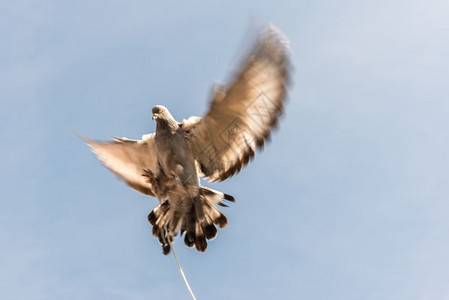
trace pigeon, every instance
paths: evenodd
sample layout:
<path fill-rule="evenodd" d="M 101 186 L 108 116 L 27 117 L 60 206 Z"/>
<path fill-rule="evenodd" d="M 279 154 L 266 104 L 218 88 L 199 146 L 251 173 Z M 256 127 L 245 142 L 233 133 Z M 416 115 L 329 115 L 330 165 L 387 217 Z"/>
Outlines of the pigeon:
<path fill-rule="evenodd" d="M 102 163 L 132 188 L 142 193 L 158 198 L 158 204 L 147 217 L 152 227 L 152 233 L 162 246 L 163 254 L 168 254 L 175 236 L 184 234 L 184 242 L 187 247 L 196 249 L 201 252 L 205 252 L 208 246 L 207 241 L 213 240 L 217 235 L 217 227 L 226 228 L 228 220 L 218 208 L 235 201 L 233 196 L 202 185 L 200 181 L 201 177 L 209 181 L 223 181 L 237 173 L 254 157 L 256 149 L 262 149 L 272 130 L 282 113 L 289 83 L 290 66 L 288 40 L 278 29 L 271 25 L 259 29 L 249 51 L 235 71 L 229 84 L 217 86 L 213 92 L 208 111 L 204 117 L 191 117 L 181 122 L 176 121 L 167 108 L 159 104 L 152 108 L 152 117 L 156 124 L 156 129 L 154 133 L 143 135 L 141 140 L 113 137 L 113 141 L 101 142 L 83 138 Z"/>

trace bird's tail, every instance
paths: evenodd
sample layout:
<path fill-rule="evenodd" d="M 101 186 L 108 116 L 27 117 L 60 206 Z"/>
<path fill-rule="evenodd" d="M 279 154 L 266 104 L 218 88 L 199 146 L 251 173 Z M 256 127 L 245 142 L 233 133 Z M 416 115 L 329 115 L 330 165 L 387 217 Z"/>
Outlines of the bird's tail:
<path fill-rule="evenodd" d="M 201 187 L 197 195 L 181 201 L 182 206 L 176 204 L 168 199 L 158 205 L 148 216 L 148 221 L 153 227 L 153 235 L 157 237 L 163 248 L 163 252 L 166 256 L 170 251 L 170 245 L 173 241 L 173 239 L 178 233 L 185 234 L 184 241 L 186 246 L 190 248 L 195 246 L 198 251 L 205 252 L 207 245 L 207 240 L 212 240 L 216 237 L 217 233 L 216 225 L 221 228 L 227 227 L 227 219 L 214 204 L 226 207 L 225 201 L 236 202 L 233 196 L 205 187 Z"/>

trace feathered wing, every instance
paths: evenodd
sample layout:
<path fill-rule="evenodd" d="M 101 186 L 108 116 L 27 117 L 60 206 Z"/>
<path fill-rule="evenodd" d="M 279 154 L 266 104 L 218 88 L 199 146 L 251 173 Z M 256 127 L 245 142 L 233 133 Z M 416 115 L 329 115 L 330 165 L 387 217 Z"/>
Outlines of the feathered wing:
<path fill-rule="evenodd" d="M 210 181 L 224 180 L 238 172 L 254 155 L 255 149 L 263 147 L 265 139 L 269 137 L 271 129 L 277 122 L 279 117 L 283 110 L 283 103 L 286 96 L 286 89 L 289 79 L 289 57 L 288 42 L 284 35 L 274 28 L 270 27 L 261 31 L 252 50 L 237 71 L 231 84 L 227 87 L 222 87 L 216 90 L 212 99 L 209 111 L 203 118 L 192 117 L 182 123 L 182 128 L 187 132 L 189 137 L 188 142 L 202 174 Z"/>
<path fill-rule="evenodd" d="M 142 176 L 144 168 L 150 170 L 155 173 L 157 165 L 154 142 L 154 134 L 151 134 L 142 136 L 142 140 L 132 140 L 124 138 L 113 138 L 115 141 L 107 142 L 98 142 L 83 138 L 87 143 L 100 161 L 120 178 L 126 182 L 132 188 L 146 195 L 154 196 L 151 185 L 148 181 L 146 177 Z"/>

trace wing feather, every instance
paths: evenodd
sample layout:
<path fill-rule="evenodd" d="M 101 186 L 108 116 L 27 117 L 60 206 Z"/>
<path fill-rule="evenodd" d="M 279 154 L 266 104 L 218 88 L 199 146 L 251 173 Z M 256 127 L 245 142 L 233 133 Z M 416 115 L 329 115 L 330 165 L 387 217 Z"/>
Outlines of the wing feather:
<path fill-rule="evenodd" d="M 252 50 L 242 64 L 240 69 L 235 73 L 233 82 L 227 87 L 220 86 L 213 95 L 208 113 L 202 118 L 192 117 L 184 121 L 182 128 L 187 132 L 189 145 L 198 164 L 198 168 L 207 179 L 213 181 L 224 180 L 238 172 L 253 158 L 256 148 L 262 148 L 266 139 L 270 136 L 271 128 L 275 126 L 283 110 L 283 103 L 286 97 L 286 88 L 289 82 L 289 58 L 288 41 L 282 33 L 272 26 L 261 31 Z"/>
<path fill-rule="evenodd" d="M 154 142 L 154 134 L 142 136 L 142 140 L 133 140 L 125 138 L 119 138 L 113 137 L 113 142 L 99 142 L 84 138 L 83 139 L 91 148 L 98 158 L 103 164 L 131 187 L 136 190 L 147 195 L 154 196 L 151 184 L 147 182 L 146 178 L 142 176 L 144 169 L 148 169 L 155 173 L 157 165 Z"/>

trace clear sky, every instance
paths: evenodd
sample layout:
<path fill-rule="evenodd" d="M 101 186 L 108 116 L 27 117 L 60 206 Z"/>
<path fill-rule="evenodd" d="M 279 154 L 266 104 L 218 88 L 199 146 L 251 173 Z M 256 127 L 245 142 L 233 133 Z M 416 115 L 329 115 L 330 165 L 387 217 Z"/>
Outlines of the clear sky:
<path fill-rule="evenodd" d="M 113 136 L 139 137 L 156 129 L 149 110 L 158 103 L 167 106 L 178 120 L 205 112 L 212 83 L 227 80 L 253 23 L 273 22 L 290 37 L 294 68 L 293 83 L 285 115 L 264 152 L 238 175 L 213 187 L 235 196 L 237 202 L 224 210 L 230 225 L 211 242 L 205 254 L 186 248 L 180 240 L 174 246 L 197 299 L 449 299 L 449 4 L 448 0 L 330 1 L 166 1 L 15 1 L 0 2 L 1 179 L 0 200 L 0 298 L 5 299 L 186 299 L 190 297 L 171 256 L 163 256 L 146 218 L 157 202 L 130 189 L 102 166 L 71 130 L 101 141 Z"/>

